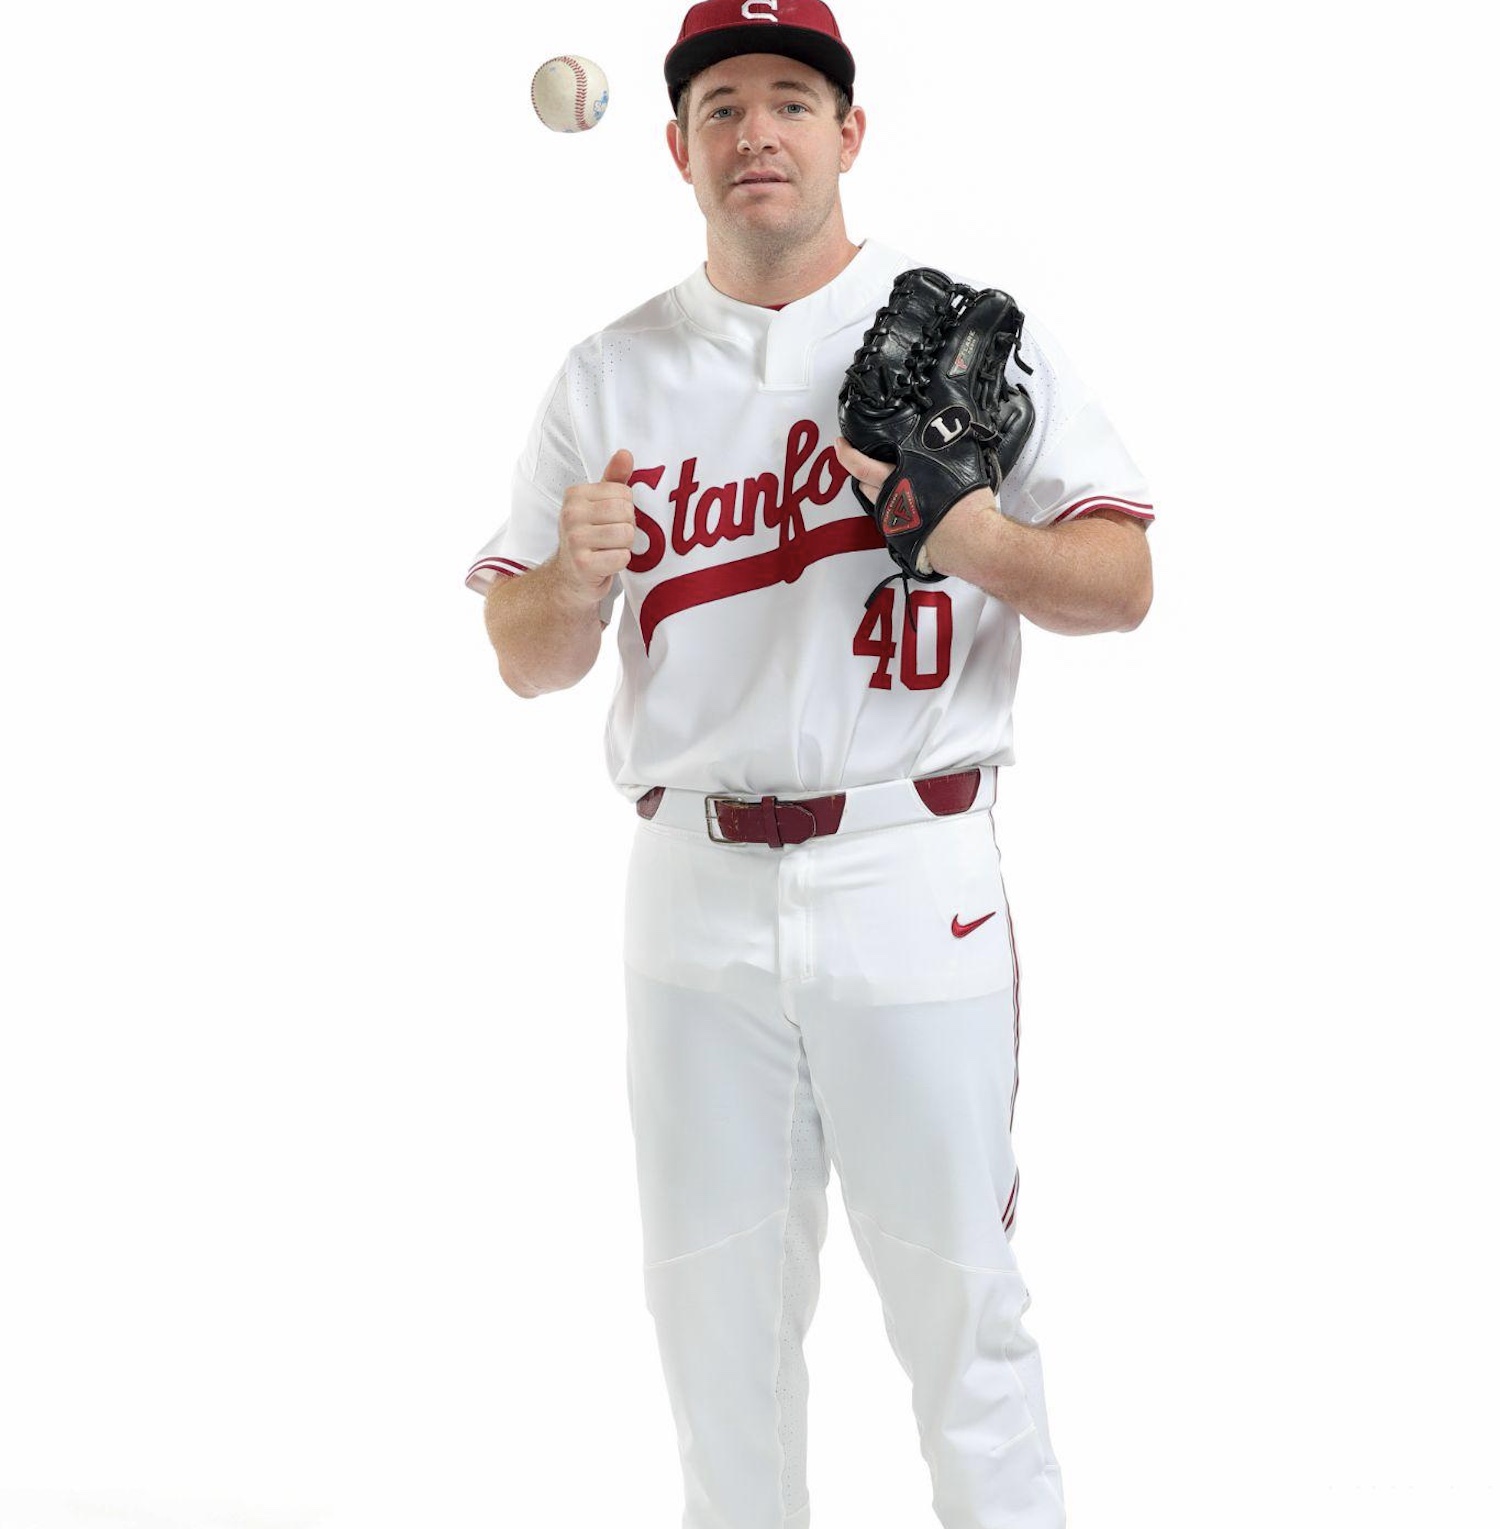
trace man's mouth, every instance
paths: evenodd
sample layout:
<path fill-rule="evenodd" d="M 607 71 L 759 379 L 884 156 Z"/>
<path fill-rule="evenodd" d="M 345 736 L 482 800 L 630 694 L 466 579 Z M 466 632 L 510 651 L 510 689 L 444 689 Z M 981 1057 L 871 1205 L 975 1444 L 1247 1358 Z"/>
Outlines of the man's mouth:
<path fill-rule="evenodd" d="M 739 185 L 774 184 L 785 183 L 785 177 L 770 173 L 751 173 L 738 178 L 734 184 Z"/>

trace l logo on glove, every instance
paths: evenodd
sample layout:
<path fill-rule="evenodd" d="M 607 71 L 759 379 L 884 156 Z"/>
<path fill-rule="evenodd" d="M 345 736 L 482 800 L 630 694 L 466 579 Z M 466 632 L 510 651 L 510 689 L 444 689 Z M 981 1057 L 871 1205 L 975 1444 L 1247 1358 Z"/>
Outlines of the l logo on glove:
<path fill-rule="evenodd" d="M 968 409 L 960 405 L 951 405 L 932 417 L 923 428 L 922 443 L 928 450 L 937 451 L 959 439 L 968 431 L 974 421 Z"/>

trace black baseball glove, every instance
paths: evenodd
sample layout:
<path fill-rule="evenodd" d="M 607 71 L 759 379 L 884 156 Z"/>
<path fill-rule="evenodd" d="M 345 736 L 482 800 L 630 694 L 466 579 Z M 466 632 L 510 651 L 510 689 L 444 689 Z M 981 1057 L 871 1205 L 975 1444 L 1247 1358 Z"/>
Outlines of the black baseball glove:
<path fill-rule="evenodd" d="M 848 367 L 839 397 L 841 431 L 854 448 L 894 467 L 873 502 L 854 479 L 854 491 L 883 534 L 903 581 L 938 582 L 945 576 L 932 570 L 922 546 L 945 514 L 965 495 L 986 484 L 994 491 L 1019 457 L 1036 419 L 1027 389 L 1005 379 L 1006 362 L 1013 356 L 1022 371 L 1033 371 L 1017 353 L 1024 317 L 1009 295 L 995 289 L 974 290 L 929 267 L 902 272 Z"/>

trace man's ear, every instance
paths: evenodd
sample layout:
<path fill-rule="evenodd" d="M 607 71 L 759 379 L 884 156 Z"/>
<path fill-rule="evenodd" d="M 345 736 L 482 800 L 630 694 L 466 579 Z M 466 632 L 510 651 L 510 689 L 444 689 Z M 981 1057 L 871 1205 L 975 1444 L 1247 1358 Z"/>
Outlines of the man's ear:
<path fill-rule="evenodd" d="M 865 114 L 861 106 L 853 106 L 841 129 L 841 171 L 846 172 L 851 168 L 862 146 L 866 125 Z"/>
<path fill-rule="evenodd" d="M 686 141 L 679 128 L 677 121 L 674 117 L 667 123 L 667 139 L 669 150 L 683 180 L 691 184 L 692 178 Z"/>

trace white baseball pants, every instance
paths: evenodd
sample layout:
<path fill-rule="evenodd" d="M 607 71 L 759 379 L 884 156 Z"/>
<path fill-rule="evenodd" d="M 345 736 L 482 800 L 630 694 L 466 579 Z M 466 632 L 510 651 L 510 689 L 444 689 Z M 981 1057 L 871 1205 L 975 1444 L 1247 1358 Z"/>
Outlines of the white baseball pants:
<path fill-rule="evenodd" d="M 1030 1299 L 1009 1243 L 1018 1179 L 1010 1141 L 1018 1053 L 1017 970 L 993 824 L 988 810 L 818 838 L 788 849 L 712 843 L 682 812 L 639 824 L 629 866 L 626 940 L 627 1080 L 640 1192 L 647 1306 L 654 1318 L 685 1478 L 684 1529 L 807 1529 L 805 1336 L 817 1301 L 830 1161 L 836 1166 L 855 1241 L 880 1294 L 889 1341 L 911 1384 L 918 1432 L 943 1529 L 1060 1529 L 1065 1520 L 1059 1469 L 1049 1439 L 1037 1346 L 1020 1323 Z"/>

